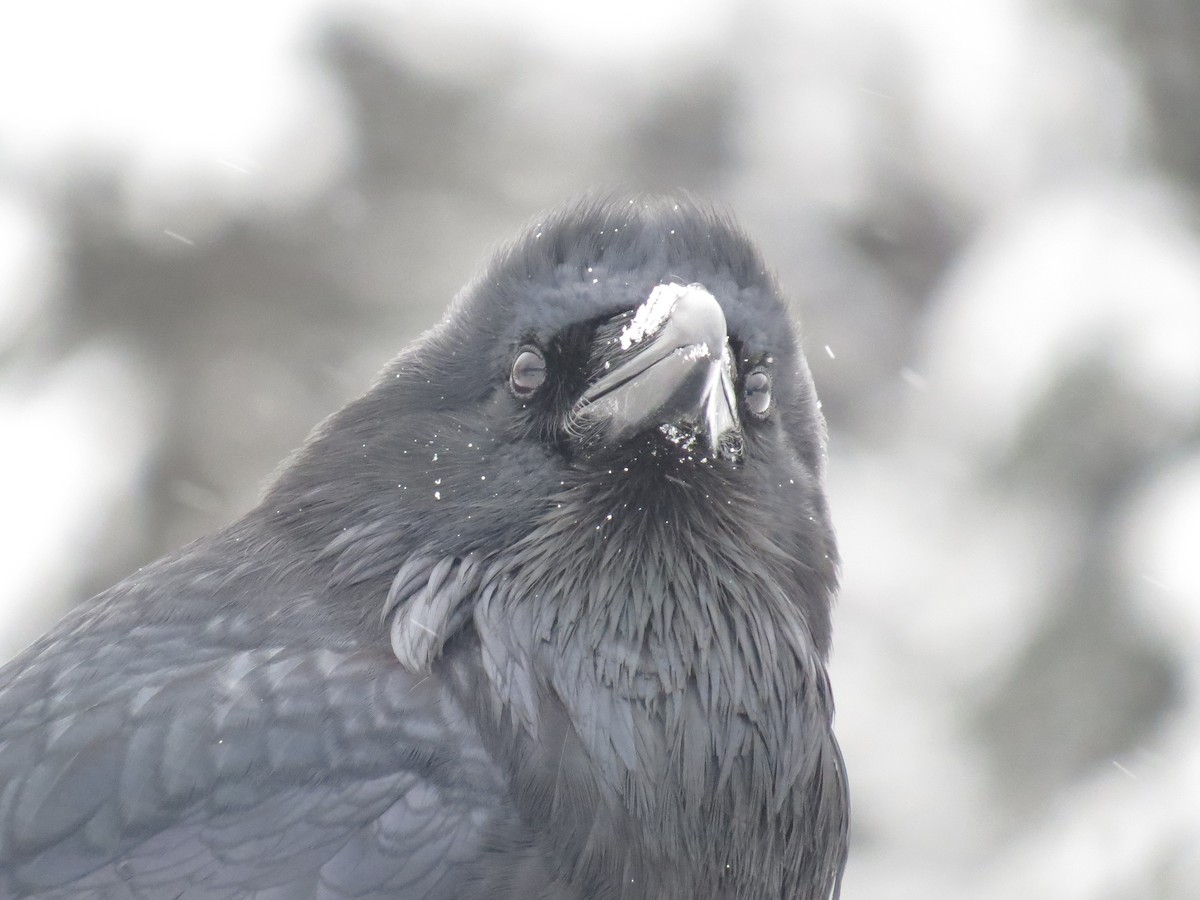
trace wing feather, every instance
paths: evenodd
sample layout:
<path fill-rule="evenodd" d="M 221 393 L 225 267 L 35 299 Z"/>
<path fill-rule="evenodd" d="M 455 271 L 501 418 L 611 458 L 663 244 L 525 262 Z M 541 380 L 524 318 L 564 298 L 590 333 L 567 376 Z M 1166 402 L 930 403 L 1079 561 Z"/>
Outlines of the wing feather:
<path fill-rule="evenodd" d="M 383 652 L 269 648 L 232 651 L 189 641 L 185 654 L 178 633 L 164 626 L 146 626 L 122 635 L 123 660 L 87 661 L 105 650 L 104 635 L 93 632 L 35 648 L 0 677 L 0 773 L 0 895 L 93 896 L 253 896 L 258 890 L 300 897 L 453 896 L 453 883 L 481 851 L 489 821 L 502 814 L 503 783 L 446 683 L 437 675 L 414 677 Z"/>

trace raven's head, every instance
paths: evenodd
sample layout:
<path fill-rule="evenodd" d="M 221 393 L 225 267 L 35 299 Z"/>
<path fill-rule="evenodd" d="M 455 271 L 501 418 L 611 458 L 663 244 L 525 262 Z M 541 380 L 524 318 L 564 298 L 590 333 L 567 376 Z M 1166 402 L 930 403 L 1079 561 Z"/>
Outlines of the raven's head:
<path fill-rule="evenodd" d="M 594 537 L 621 544 L 629 566 L 654 530 L 659 541 L 675 541 L 671 523 L 695 533 L 708 529 L 794 570 L 784 588 L 801 608 L 818 655 L 826 653 L 836 554 L 822 487 L 824 427 L 813 385 L 778 286 L 747 237 L 727 217 L 684 199 L 584 201 L 534 223 L 461 292 L 443 322 L 398 356 L 367 395 L 330 418 L 270 493 L 265 504 L 300 527 L 336 564 L 333 582 L 351 586 L 393 576 L 406 561 L 419 557 L 426 576 L 439 559 L 472 560 L 471 573 L 481 571 L 482 561 L 509 552 L 551 519 L 564 528 L 563 508 L 585 523 L 592 536 L 560 537 L 577 549 Z M 410 572 L 394 581 L 420 585 L 425 574 Z M 393 585 L 392 607 L 407 596 Z M 716 554 L 720 548 L 697 548 L 695 554 Z"/>

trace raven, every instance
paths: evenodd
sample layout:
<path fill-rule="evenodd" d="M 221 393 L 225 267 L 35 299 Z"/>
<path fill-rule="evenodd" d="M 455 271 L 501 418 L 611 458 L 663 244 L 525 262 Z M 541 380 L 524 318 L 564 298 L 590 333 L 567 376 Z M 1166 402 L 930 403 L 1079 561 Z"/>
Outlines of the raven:
<path fill-rule="evenodd" d="M 686 197 L 584 200 L 544 218 L 497 255 L 453 303 L 443 321 L 399 354 L 368 392 L 320 424 L 247 516 L 98 594 L 0 672 L 0 896 L 316 898 L 801 898 L 837 897 L 847 848 L 848 796 L 826 669 L 838 562 L 823 485 L 825 429 L 811 378 L 777 285 L 747 237 L 724 216 Z"/>

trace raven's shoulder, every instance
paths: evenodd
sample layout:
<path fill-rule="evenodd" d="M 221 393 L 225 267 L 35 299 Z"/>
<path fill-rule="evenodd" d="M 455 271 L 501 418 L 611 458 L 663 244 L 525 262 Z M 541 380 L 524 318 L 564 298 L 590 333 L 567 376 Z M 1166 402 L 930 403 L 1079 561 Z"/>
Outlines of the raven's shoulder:
<path fill-rule="evenodd" d="M 70 621 L 7 666 L 0 676 L 0 896 L 38 892 L 87 897 L 119 884 L 133 896 L 157 896 L 169 886 L 203 896 L 253 896 L 256 891 L 288 884 L 286 896 L 456 895 L 450 882 L 469 870 L 489 825 L 506 814 L 499 774 L 466 717 L 444 663 L 437 672 L 417 677 L 401 667 L 387 648 L 252 646 L 233 609 L 214 615 L 201 630 L 182 626 L 168 618 L 139 623 L 119 613 L 120 595 Z"/>

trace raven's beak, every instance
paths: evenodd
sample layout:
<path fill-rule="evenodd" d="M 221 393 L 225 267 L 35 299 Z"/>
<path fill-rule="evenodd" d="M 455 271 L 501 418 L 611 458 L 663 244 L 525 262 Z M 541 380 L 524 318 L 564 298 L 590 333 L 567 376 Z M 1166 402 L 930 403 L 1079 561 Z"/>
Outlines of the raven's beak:
<path fill-rule="evenodd" d="M 660 284 L 649 297 L 631 316 L 620 317 L 623 325 L 619 332 L 607 331 L 605 339 L 617 346 L 598 348 L 605 368 L 584 393 L 572 413 L 583 429 L 606 443 L 619 443 L 639 433 L 657 428 L 678 444 L 689 446 L 699 436 L 705 441 L 709 454 L 737 460 L 741 452 L 741 436 L 734 385 L 734 369 L 723 311 L 714 296 L 701 285 Z"/>

